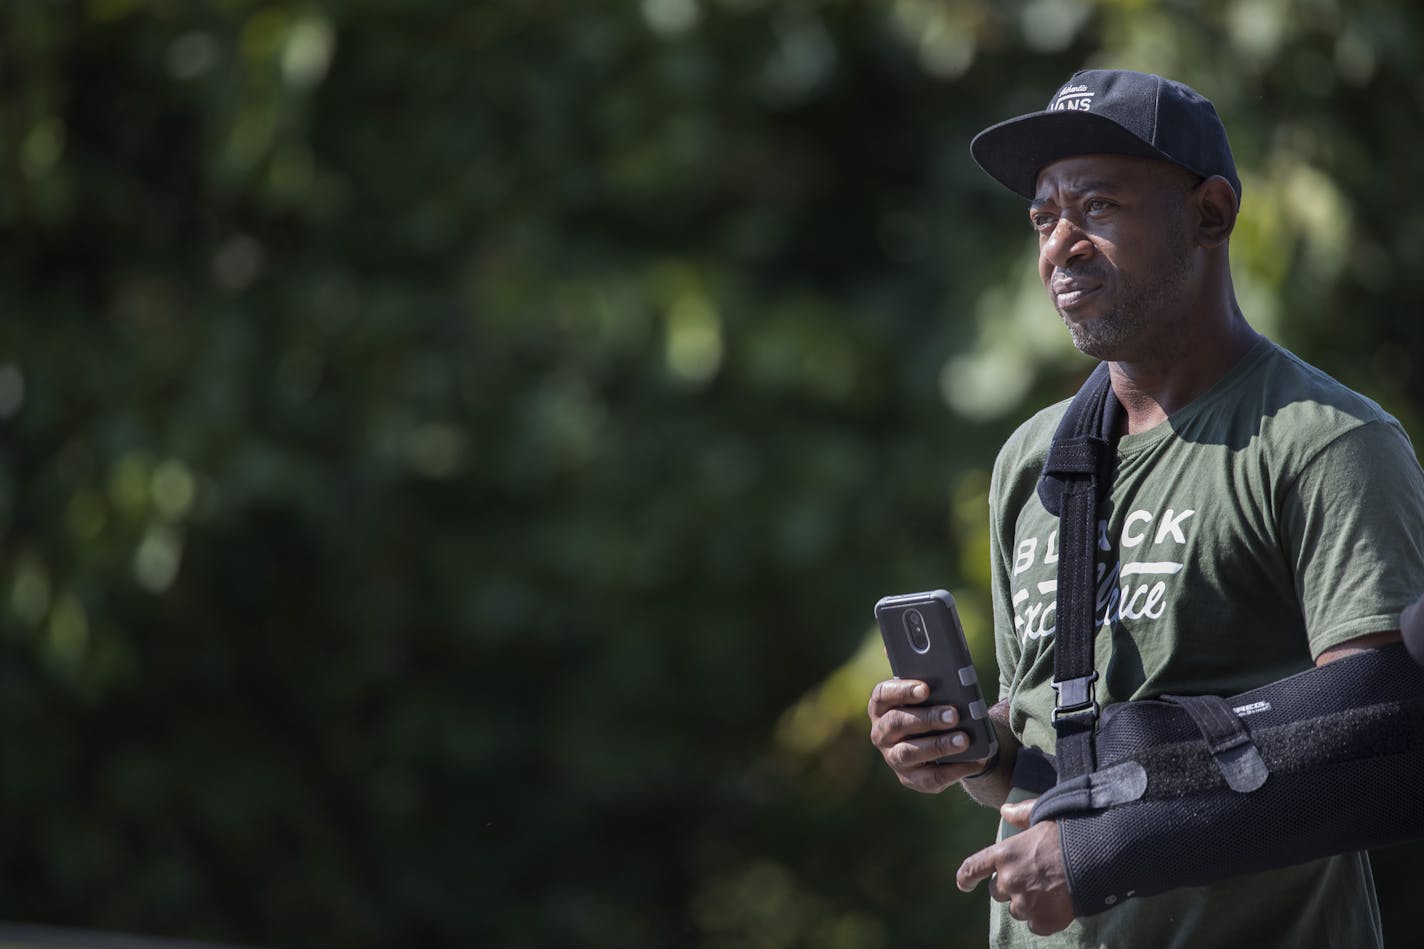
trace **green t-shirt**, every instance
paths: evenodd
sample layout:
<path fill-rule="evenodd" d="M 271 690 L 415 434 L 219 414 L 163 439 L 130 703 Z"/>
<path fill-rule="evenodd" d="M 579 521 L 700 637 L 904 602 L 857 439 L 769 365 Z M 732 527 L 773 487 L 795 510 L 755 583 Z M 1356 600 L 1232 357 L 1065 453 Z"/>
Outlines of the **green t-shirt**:
<path fill-rule="evenodd" d="M 1232 695 L 1307 668 L 1323 650 L 1368 633 L 1398 629 L 1400 614 L 1424 589 L 1424 477 L 1403 428 L 1380 407 L 1263 339 L 1215 386 L 1157 427 L 1120 439 L 1111 497 L 1100 511 L 1096 642 L 1097 698 L 1105 704 L 1169 693 Z M 1205 947 L 1264 945 L 1369 947 L 1380 944 L 1379 919 L 1367 857 L 1360 853 L 1135 900 L 1075 923 L 1053 938 L 1036 937 L 993 902 L 992 946 Z M 1013 732 L 1025 746 L 1054 751 L 1051 721 L 1058 522 L 1037 499 L 1036 487 L 1050 440 L 1067 402 L 1040 412 L 1011 435 L 996 463 L 990 491 L 996 651 Z"/>

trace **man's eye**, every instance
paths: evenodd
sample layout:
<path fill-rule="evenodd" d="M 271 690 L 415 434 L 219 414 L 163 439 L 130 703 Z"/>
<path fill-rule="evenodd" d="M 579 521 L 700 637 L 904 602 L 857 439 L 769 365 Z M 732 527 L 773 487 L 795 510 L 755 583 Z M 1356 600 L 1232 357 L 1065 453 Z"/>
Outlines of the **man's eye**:
<path fill-rule="evenodd" d="M 1105 210 L 1110 207 L 1110 202 L 1104 199 L 1090 199 L 1085 205 L 1086 210 L 1090 212 L 1097 212 Z"/>
<path fill-rule="evenodd" d="M 1031 216 L 1031 222 L 1034 229 L 1041 232 L 1051 230 L 1056 222 L 1056 217 L 1049 214 L 1037 214 Z"/>

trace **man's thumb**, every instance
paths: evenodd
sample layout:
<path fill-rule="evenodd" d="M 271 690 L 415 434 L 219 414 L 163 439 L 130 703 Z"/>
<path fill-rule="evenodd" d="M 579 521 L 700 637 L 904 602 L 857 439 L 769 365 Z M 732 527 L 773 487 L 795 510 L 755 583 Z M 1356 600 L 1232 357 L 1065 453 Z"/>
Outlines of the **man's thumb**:
<path fill-rule="evenodd" d="M 1000 809 L 1001 816 L 1006 823 L 1020 830 L 1026 830 L 1029 826 L 1030 817 L 1036 798 L 1017 802 L 1004 804 Z"/>

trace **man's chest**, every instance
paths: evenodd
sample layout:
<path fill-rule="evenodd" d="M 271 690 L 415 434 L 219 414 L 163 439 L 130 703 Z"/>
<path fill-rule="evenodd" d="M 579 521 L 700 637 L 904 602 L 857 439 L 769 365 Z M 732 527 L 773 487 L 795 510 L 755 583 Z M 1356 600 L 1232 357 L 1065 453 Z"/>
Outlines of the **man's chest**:
<path fill-rule="evenodd" d="M 1193 474 L 1151 477 L 1149 472 L 1117 481 L 1110 499 L 1099 508 L 1094 569 L 1096 626 L 1127 629 L 1148 636 L 1155 626 L 1174 628 L 1203 613 L 1220 614 L 1224 601 L 1263 595 L 1278 598 L 1291 583 L 1268 488 L 1228 468 L 1200 468 Z M 1061 556 L 1058 521 L 1034 497 L 1017 513 L 1008 558 L 1010 598 L 1015 636 L 1025 648 L 1056 633 L 1058 572 Z"/>

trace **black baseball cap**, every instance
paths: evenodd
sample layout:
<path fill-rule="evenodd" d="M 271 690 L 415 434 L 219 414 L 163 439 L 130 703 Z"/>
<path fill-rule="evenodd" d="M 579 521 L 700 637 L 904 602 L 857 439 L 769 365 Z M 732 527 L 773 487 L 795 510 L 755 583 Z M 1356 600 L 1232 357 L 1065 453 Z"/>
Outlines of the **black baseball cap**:
<path fill-rule="evenodd" d="M 1204 178 L 1219 174 L 1229 182 L 1240 200 L 1242 189 L 1222 121 L 1210 101 L 1185 84 L 1155 75 L 1123 70 L 1085 70 L 1075 73 L 1052 97 L 1044 110 L 1003 121 L 980 132 L 971 142 L 972 157 L 989 175 L 1015 193 L 1031 200 L 1035 195 L 1038 173 L 1047 165 L 1064 158 L 1087 154 L 1117 154 L 1163 160 L 1184 168 Z"/>

